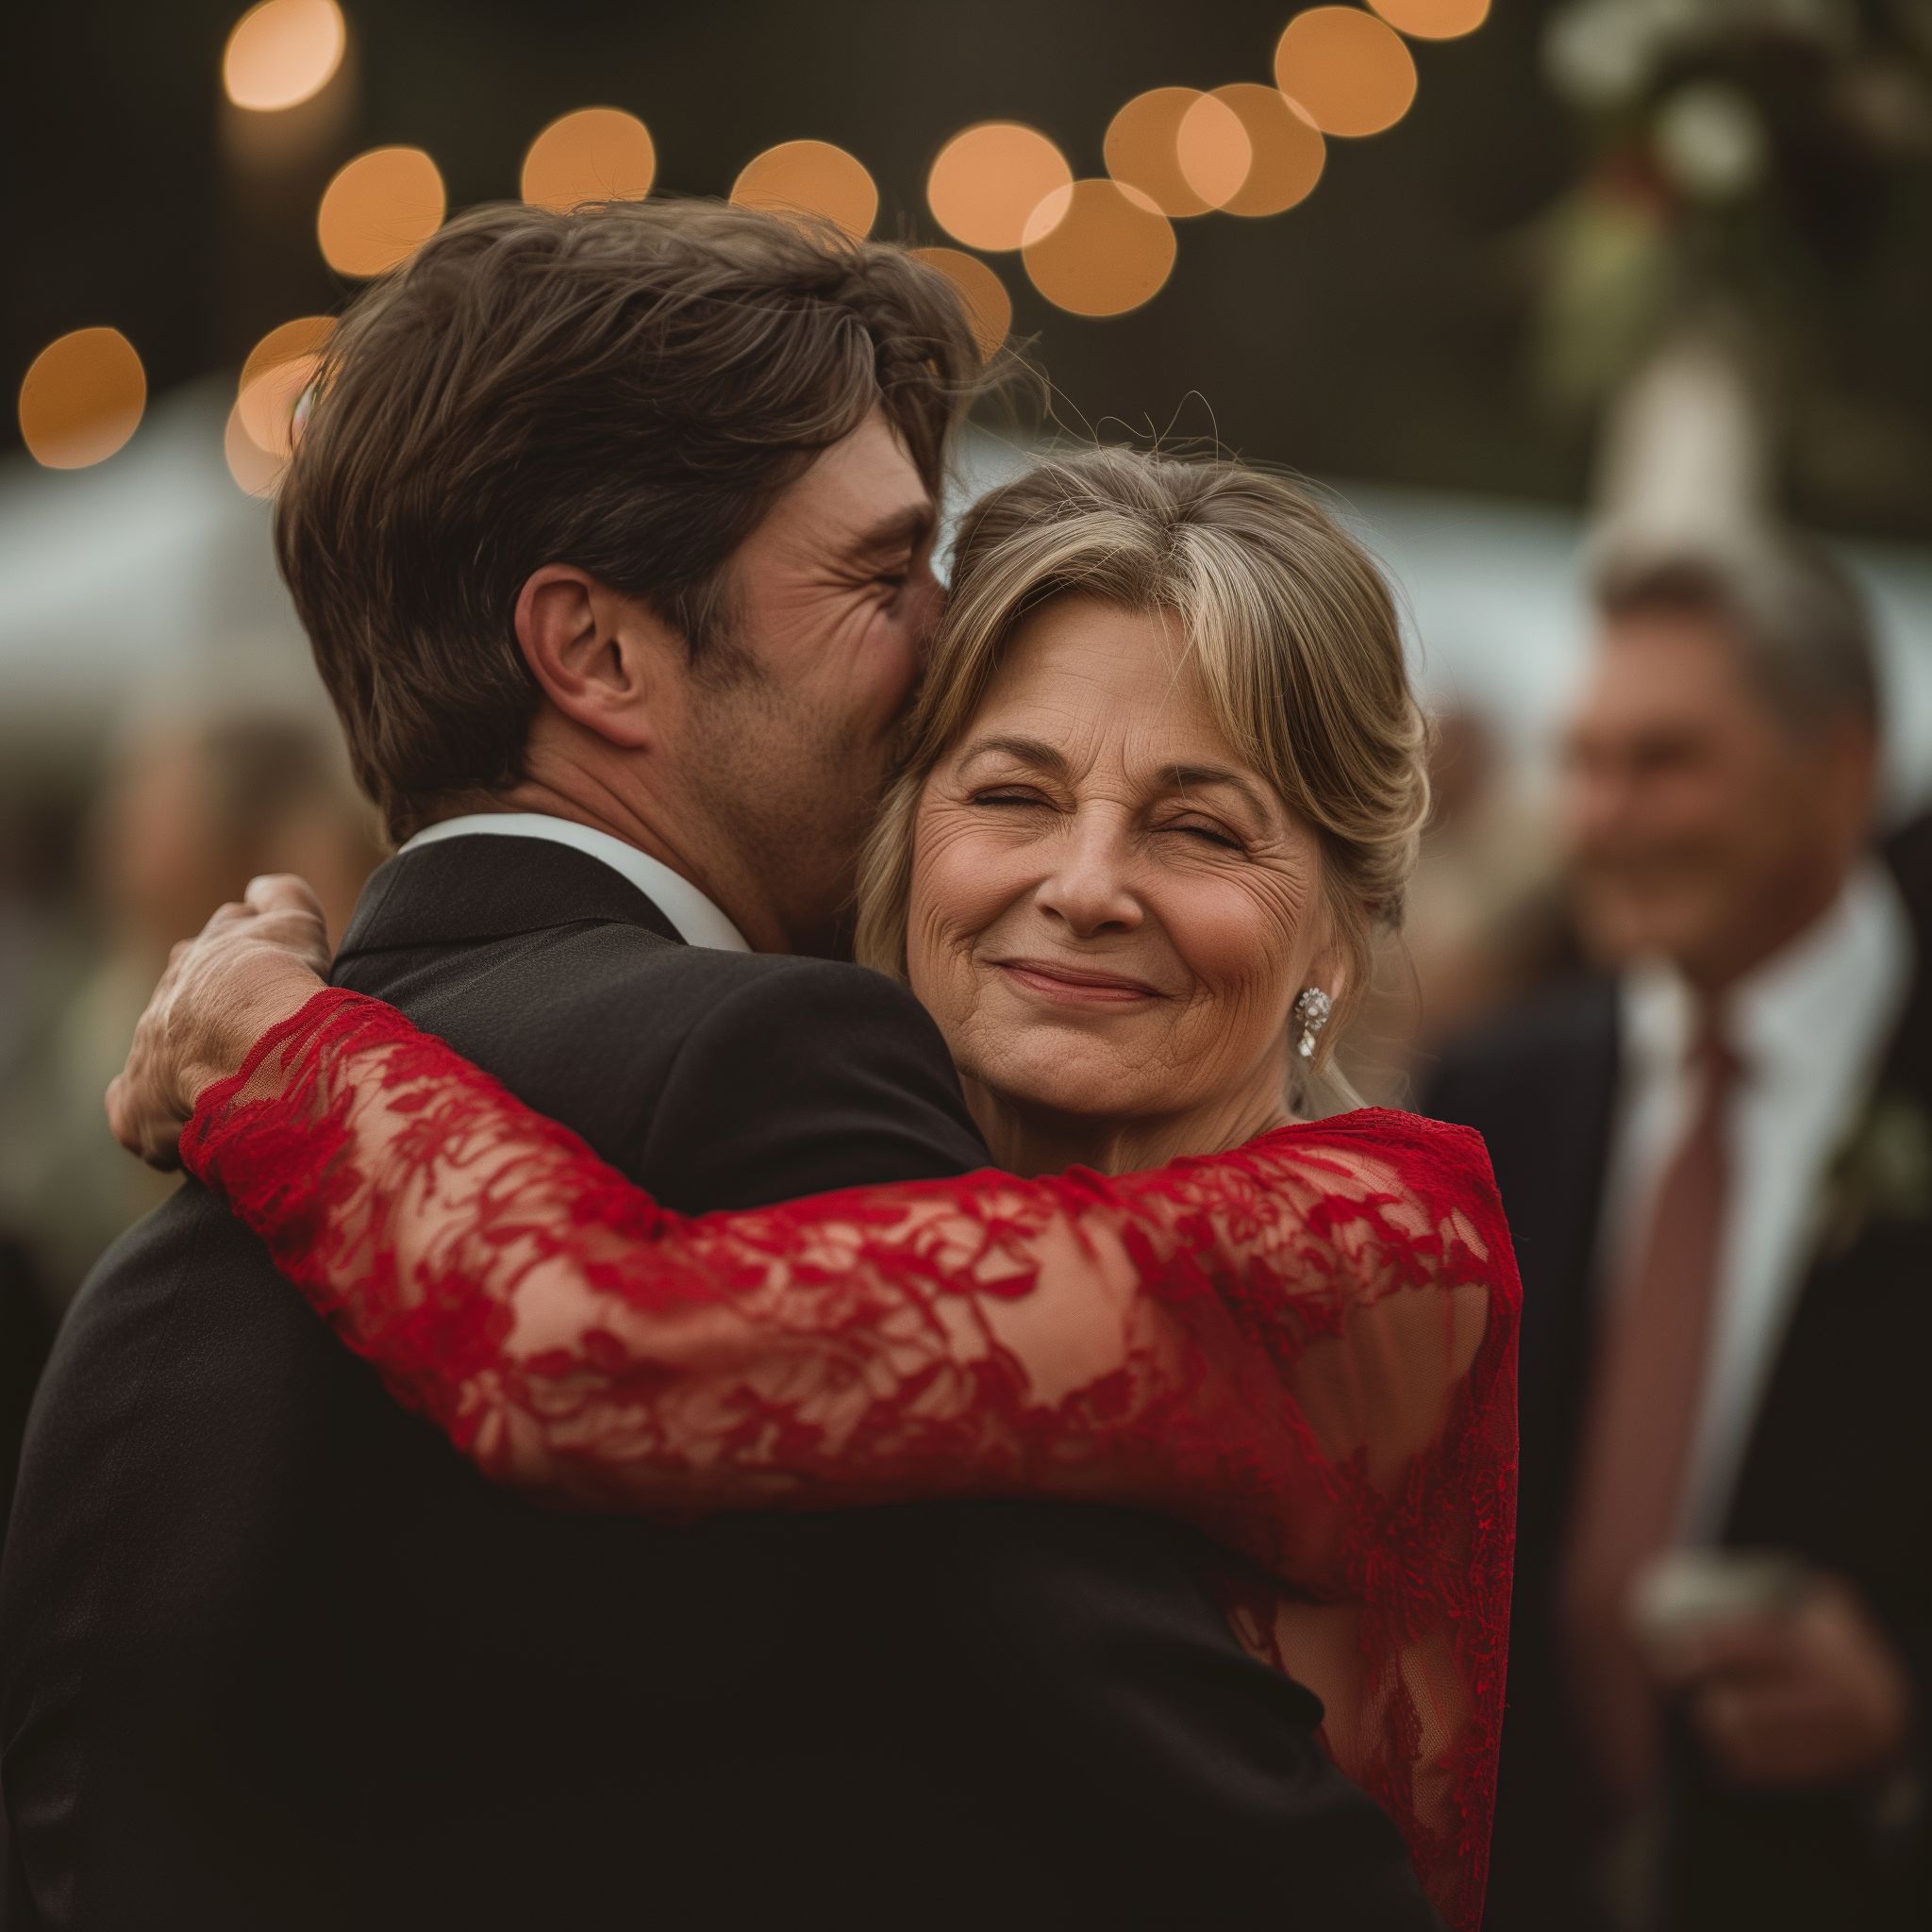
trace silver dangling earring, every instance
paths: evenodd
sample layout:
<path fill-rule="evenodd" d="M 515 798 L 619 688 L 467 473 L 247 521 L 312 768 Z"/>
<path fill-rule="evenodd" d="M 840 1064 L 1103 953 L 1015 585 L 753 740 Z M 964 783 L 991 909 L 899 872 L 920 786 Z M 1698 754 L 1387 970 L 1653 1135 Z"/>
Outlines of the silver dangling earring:
<path fill-rule="evenodd" d="M 1331 1015 L 1333 1003 L 1328 994 L 1320 987 L 1310 986 L 1300 994 L 1292 1009 L 1294 1017 L 1300 1020 L 1302 1028 L 1297 1048 L 1300 1058 L 1310 1060 L 1315 1054 L 1318 1038 Z"/>

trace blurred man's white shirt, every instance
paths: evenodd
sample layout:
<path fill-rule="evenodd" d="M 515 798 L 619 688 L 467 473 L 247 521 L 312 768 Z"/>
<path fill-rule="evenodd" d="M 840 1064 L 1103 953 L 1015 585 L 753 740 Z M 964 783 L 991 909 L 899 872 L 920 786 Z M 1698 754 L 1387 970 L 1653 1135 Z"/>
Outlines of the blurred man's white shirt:
<path fill-rule="evenodd" d="M 1730 989 L 1724 1009 L 1727 1042 L 1741 1063 L 1727 1118 L 1730 1180 L 1703 1397 L 1680 1506 L 1678 1535 L 1687 1543 L 1711 1541 L 1720 1529 L 1764 1388 L 1811 1256 L 1824 1177 L 1837 1152 L 1856 1124 L 1909 991 L 1914 950 L 1908 916 L 1889 874 L 1874 860 L 1855 872 L 1831 908 L 1787 946 Z M 1691 988 L 1669 962 L 1655 959 L 1628 968 L 1620 980 L 1621 1058 L 1618 1104 L 1600 1227 L 1600 1276 L 1614 1293 L 1633 1275 L 1662 1174 L 1689 1124 L 1697 1091 L 1688 1058 L 1694 1045 L 1698 1006 Z"/>

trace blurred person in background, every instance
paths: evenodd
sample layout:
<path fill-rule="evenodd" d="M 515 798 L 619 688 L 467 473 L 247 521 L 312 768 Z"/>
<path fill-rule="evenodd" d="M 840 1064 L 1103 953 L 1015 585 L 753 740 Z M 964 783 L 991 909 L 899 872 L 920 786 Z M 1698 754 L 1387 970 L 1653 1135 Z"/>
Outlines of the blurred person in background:
<path fill-rule="evenodd" d="M 1378 949 L 1371 994 L 1337 1058 L 1352 1089 L 1371 1103 L 1399 1108 L 1412 1105 L 1414 1079 L 1447 1041 L 1461 1038 L 1490 1017 L 1574 975 L 1580 962 L 1557 843 L 1547 809 L 1516 782 L 1496 728 L 1483 712 L 1457 705 L 1431 719 L 1429 754 L 1430 808 L 1399 932 L 1386 935 Z"/>
<path fill-rule="evenodd" d="M 172 1181 L 126 1161 L 101 1122 L 100 1096 L 125 1058 L 139 1014 L 174 942 L 196 934 L 215 907 L 236 898 L 256 874 L 310 865 L 334 937 L 342 932 L 363 882 L 381 858 L 373 812 L 354 791 L 338 731 L 326 715 L 264 708 L 196 709 L 191 705 L 132 729 L 112 759 L 94 815 L 91 858 L 101 949 L 65 995 L 53 1001 L 0 1095 L 0 1222 L 25 1241 L 57 1314 L 104 1248 L 172 1190 Z"/>
<path fill-rule="evenodd" d="M 1568 815 L 1584 941 L 1605 972 L 1448 1055 L 1424 1109 L 1485 1133 L 1518 1246 L 1524 1285 L 1520 1546 L 1490 1927 L 1881 1927 L 1924 1924 L 1922 1710 L 1928 1643 L 1927 1241 L 1932 1226 L 1932 1002 L 1925 984 L 1932 857 L 1923 824 L 1876 857 L 1870 848 L 1879 734 L 1870 637 L 1857 594 L 1828 560 L 1781 539 L 1732 553 L 1616 560 L 1601 575 L 1595 674 L 1569 741 Z"/>

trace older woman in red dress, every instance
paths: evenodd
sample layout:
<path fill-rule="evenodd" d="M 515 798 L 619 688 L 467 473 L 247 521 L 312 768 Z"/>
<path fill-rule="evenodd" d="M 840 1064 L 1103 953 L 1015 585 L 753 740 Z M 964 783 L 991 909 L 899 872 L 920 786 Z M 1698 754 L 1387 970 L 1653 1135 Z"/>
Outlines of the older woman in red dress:
<path fill-rule="evenodd" d="M 388 1006 L 318 985 L 319 936 L 296 881 L 263 882 L 175 961 L 111 1103 L 124 1141 L 164 1154 L 192 1108 L 179 1156 L 255 1228 L 318 1309 L 492 1477 L 558 1503 L 679 1520 L 717 1509 L 827 1507 L 968 1494 L 1082 1498 L 1160 1508 L 1204 1528 L 1230 1553 L 1213 1581 L 1241 1641 L 1322 1697 L 1330 1755 L 1397 1818 L 1429 1892 L 1457 1926 L 1479 1916 L 1499 1725 L 1513 1512 L 1516 1275 L 1483 1148 L 1466 1132 L 1381 1109 L 1337 1111 L 1328 1058 L 1366 984 L 1373 929 L 1396 916 L 1425 800 L 1422 740 L 1391 596 L 1363 552 L 1300 491 L 1249 469 L 1099 453 L 1045 465 L 981 502 L 960 533 L 950 608 L 863 874 L 859 957 L 908 983 L 941 1025 L 998 1170 L 688 1219 L 670 1212 Z"/>

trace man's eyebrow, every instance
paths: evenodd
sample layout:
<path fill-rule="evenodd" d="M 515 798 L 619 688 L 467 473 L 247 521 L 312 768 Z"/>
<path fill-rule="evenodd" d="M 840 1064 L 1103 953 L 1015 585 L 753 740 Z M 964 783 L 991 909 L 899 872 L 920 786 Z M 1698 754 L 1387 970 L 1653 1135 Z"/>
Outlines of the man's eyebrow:
<path fill-rule="evenodd" d="M 934 510 L 928 503 L 908 507 L 889 515 L 858 536 L 853 543 L 854 553 L 869 556 L 917 547 L 933 530 L 935 520 Z"/>
<path fill-rule="evenodd" d="M 1021 736 L 990 736 L 973 741 L 961 754 L 958 762 L 961 767 L 989 753 L 1002 752 L 1021 762 L 1061 774 L 1069 769 L 1067 759 L 1059 751 L 1043 741 Z"/>

